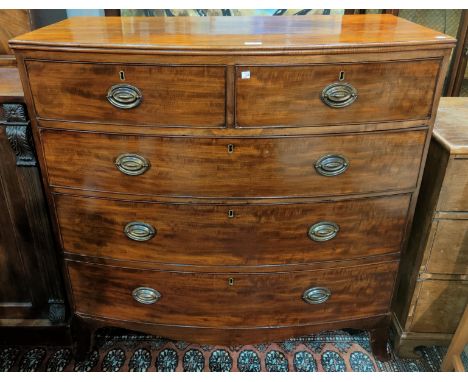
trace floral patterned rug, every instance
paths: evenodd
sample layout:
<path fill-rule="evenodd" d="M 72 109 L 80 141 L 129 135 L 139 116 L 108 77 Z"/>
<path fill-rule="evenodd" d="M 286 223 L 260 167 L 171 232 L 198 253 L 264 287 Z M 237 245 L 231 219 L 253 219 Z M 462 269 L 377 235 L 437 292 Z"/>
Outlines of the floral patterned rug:
<path fill-rule="evenodd" d="M 96 340 L 97 348 L 82 362 L 77 362 L 73 359 L 71 349 L 67 347 L 39 346 L 31 347 L 0 347 L 0 371 L 103 371 L 107 372 L 126 371 L 142 372 L 147 371 L 160 371 L 164 372 L 177 371 L 193 372 L 210 371 L 217 372 L 226 371 L 257 372 L 285 372 L 289 371 L 308 372 L 322 371 L 331 372 L 356 371 L 363 372 L 392 371 L 438 371 L 445 351 L 441 348 L 424 348 L 421 352 L 421 358 L 416 360 L 402 360 L 393 355 L 391 361 L 383 363 L 376 360 L 370 350 L 369 335 L 365 332 L 351 335 L 344 331 L 328 332 L 274 343 L 238 346 L 223 346 L 201 345 L 126 332 L 115 333 L 111 329 L 98 332 Z"/>

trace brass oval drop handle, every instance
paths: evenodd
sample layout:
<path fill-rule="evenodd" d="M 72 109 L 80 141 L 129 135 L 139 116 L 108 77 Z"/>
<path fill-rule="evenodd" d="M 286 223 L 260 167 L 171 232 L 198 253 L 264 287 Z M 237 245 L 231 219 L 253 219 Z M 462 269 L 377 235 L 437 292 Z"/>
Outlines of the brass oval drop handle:
<path fill-rule="evenodd" d="M 107 96 L 108 101 L 114 106 L 121 109 L 131 109 L 137 107 L 142 101 L 142 94 L 140 90 L 136 87 L 132 85 L 126 84 L 117 84 L 112 86 L 108 89 Z"/>
<path fill-rule="evenodd" d="M 139 302 L 139 303 L 147 305 L 157 303 L 155 302 L 159 301 L 162 296 L 160 292 L 152 288 L 146 287 L 138 287 L 132 291 L 132 295 L 135 301 Z"/>
<path fill-rule="evenodd" d="M 132 240 L 137 241 L 147 241 L 153 238 L 156 234 L 156 229 L 149 224 L 142 222 L 138 222 L 134 221 L 127 224 L 124 228 L 124 232 L 127 237 Z"/>
<path fill-rule="evenodd" d="M 338 234 L 339 230 L 339 225 L 333 222 L 323 221 L 315 224 L 310 227 L 308 231 L 308 235 L 311 240 L 318 242 L 322 242 L 330 240 L 334 238 Z"/>
<path fill-rule="evenodd" d="M 140 175 L 146 172 L 150 167 L 150 163 L 147 159 L 137 154 L 129 153 L 125 153 L 120 155 L 116 158 L 114 163 L 118 170 L 123 173 L 127 175 L 134 176 Z"/>
<path fill-rule="evenodd" d="M 332 293 L 331 292 L 328 288 L 322 287 L 314 287 L 309 289 L 308 289 L 304 292 L 302 297 L 304 301 L 310 304 L 321 304 L 327 301 L 330 297 Z"/>
<path fill-rule="evenodd" d="M 347 170 L 349 166 L 349 162 L 345 156 L 338 154 L 327 154 L 318 159 L 314 165 L 316 172 L 321 175 L 330 177 L 339 175 L 343 173 Z"/>
<path fill-rule="evenodd" d="M 327 85 L 322 91 L 321 96 L 321 100 L 327 105 L 333 108 L 342 108 L 350 105 L 355 102 L 358 96 L 357 90 L 349 83 L 344 83 L 338 82 Z"/>

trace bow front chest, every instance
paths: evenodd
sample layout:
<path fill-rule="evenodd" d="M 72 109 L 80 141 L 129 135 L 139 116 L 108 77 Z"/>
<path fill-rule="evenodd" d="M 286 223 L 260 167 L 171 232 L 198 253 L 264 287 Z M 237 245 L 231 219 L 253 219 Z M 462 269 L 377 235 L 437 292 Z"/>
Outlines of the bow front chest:
<path fill-rule="evenodd" d="M 31 116 L 35 141 L 57 240 L 61 248 L 75 326 L 80 327 L 79 348 L 85 349 L 89 340 L 84 334 L 102 326 L 115 326 L 202 343 L 254 343 L 309 334 L 315 331 L 345 328 L 370 329 L 375 353 L 383 357 L 393 291 L 412 218 L 439 96 L 454 39 L 390 15 L 358 15 L 354 16 L 119 18 L 73 18 L 19 37 L 10 42 L 16 54 Z"/>

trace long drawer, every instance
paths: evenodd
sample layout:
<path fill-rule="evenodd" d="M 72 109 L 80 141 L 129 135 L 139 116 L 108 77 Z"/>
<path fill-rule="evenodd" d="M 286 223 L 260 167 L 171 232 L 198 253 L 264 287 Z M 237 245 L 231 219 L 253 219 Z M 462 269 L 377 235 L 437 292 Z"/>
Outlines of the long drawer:
<path fill-rule="evenodd" d="M 440 60 L 422 60 L 420 61 L 403 61 L 324 65 L 270 66 L 242 66 L 237 68 L 236 79 L 236 122 L 239 127 L 301 126 L 327 124 L 358 123 L 412 119 L 424 119 L 430 116 L 437 78 L 440 66 Z"/>
<path fill-rule="evenodd" d="M 120 64 L 96 64 L 35 61 L 27 61 L 26 65 L 37 118 L 85 122 L 121 123 L 162 126 L 217 127 L 225 127 L 225 67 L 219 66 L 130 65 Z"/>
<path fill-rule="evenodd" d="M 41 134 L 50 185 L 97 191 L 151 195 L 185 196 L 218 198 L 233 197 L 247 198 L 254 197 L 328 196 L 415 188 L 427 130 L 346 135 L 269 138 L 231 138 L 141 137 L 136 136 L 42 130 Z"/>
<path fill-rule="evenodd" d="M 393 196 L 307 204 L 225 205 L 209 205 L 130 202 L 56 195 L 55 200 L 64 250 L 68 252 L 115 259 L 198 265 L 255 265 L 305 263 L 328 260 L 341 260 L 399 252 L 410 201 L 410 194 Z"/>
<path fill-rule="evenodd" d="M 372 265 L 333 269 L 267 274 L 263 273 L 240 274 L 151 271 L 89 264 L 67 261 L 76 313 L 115 319 L 174 325 L 185 325 L 207 327 L 248 327 L 289 326 L 366 317 L 388 313 L 398 262 L 390 262 Z"/>

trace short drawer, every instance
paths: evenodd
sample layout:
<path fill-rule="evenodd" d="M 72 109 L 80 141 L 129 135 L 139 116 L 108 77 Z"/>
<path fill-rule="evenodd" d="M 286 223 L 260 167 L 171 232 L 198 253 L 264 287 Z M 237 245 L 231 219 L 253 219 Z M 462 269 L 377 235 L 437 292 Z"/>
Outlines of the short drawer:
<path fill-rule="evenodd" d="M 162 324 L 225 328 L 232 327 L 242 327 L 291 326 L 366 317 L 388 313 L 398 262 L 391 262 L 365 266 L 284 273 L 245 273 L 239 274 L 154 271 L 96 265 L 67 261 L 76 313 L 106 318 Z"/>
<path fill-rule="evenodd" d="M 441 190 L 439 196 L 439 200 L 437 206 L 437 210 L 442 211 L 458 211 L 463 212 L 468 211 L 468 158 L 462 159 L 457 158 L 449 161 Z"/>
<path fill-rule="evenodd" d="M 222 198 L 227 197 L 239 197 L 328 196 L 415 188 L 427 130 L 313 137 L 253 138 L 231 138 L 144 137 L 95 133 L 82 133 L 42 130 L 42 139 L 50 185 L 97 191 L 133 194 Z"/>
<path fill-rule="evenodd" d="M 129 202 L 56 195 L 55 200 L 64 250 L 68 252 L 115 259 L 199 265 L 256 265 L 306 263 L 327 260 L 341 260 L 399 252 L 411 196 L 404 195 L 307 204 L 229 205 L 214 205 Z"/>
<path fill-rule="evenodd" d="M 455 220 L 443 219 L 434 220 L 433 225 L 434 232 L 431 233 L 430 238 L 426 246 L 426 250 L 425 257 L 427 257 L 425 272 L 435 273 L 468 275 L 468 215 L 466 219 L 459 219 Z"/>
<path fill-rule="evenodd" d="M 440 60 L 432 60 L 376 62 L 350 64 L 286 66 L 238 66 L 236 74 L 236 122 L 239 127 L 263 127 L 282 126 L 287 127 L 324 125 L 415 119 L 425 119 L 430 117 L 435 88 L 440 67 Z"/>
<path fill-rule="evenodd" d="M 47 62 L 43 61 L 27 61 L 26 65 L 36 113 L 39 118 L 70 121 L 163 126 L 220 127 L 225 126 L 225 68 L 221 66 L 180 66 L 158 65 L 126 65 L 122 64 Z"/>

